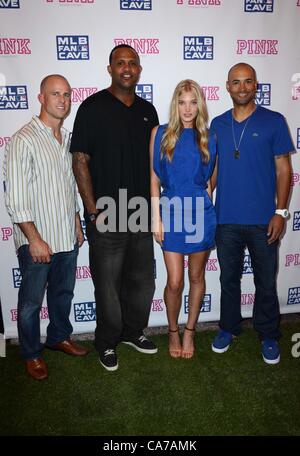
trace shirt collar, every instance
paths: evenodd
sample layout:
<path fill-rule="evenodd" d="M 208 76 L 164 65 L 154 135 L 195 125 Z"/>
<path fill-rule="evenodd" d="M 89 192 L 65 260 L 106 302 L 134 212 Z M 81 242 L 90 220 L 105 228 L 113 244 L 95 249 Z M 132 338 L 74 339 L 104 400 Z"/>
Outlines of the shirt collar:
<path fill-rule="evenodd" d="M 32 117 L 32 120 L 37 128 L 41 130 L 47 130 L 53 134 L 51 127 L 49 127 L 43 123 L 37 115 L 36 115 Z M 69 132 L 63 127 L 61 127 L 62 136 L 65 137 Z"/>

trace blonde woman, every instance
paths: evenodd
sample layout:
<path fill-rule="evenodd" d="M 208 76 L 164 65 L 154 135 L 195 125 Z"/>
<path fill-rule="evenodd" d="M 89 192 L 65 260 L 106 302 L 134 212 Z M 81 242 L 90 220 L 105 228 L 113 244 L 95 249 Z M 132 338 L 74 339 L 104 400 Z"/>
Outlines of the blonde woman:
<path fill-rule="evenodd" d="M 215 139 L 209 136 L 207 126 L 208 116 L 204 97 L 200 86 L 194 81 L 187 79 L 179 83 L 175 89 L 172 99 L 168 124 L 156 127 L 152 130 L 150 149 L 152 213 L 154 238 L 161 246 L 167 271 L 167 282 L 164 293 L 169 329 L 169 352 L 171 357 L 191 358 L 194 353 L 194 341 L 195 329 L 205 291 L 205 267 L 211 249 L 214 245 L 216 222 L 215 211 L 209 193 L 210 189 L 209 180 L 213 170 L 216 152 Z M 188 255 L 189 299 L 189 312 L 181 343 L 178 327 L 178 319 L 181 306 L 184 283 L 184 255 Z"/>

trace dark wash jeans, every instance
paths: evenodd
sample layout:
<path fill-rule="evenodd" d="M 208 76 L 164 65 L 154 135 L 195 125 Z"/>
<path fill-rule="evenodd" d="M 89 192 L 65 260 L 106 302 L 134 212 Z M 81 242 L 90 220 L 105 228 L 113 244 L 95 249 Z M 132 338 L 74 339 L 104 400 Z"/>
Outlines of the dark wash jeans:
<path fill-rule="evenodd" d="M 46 288 L 47 290 L 47 303 L 49 319 L 49 324 L 47 328 L 47 344 L 53 345 L 69 338 L 73 329 L 69 319 L 71 304 L 74 294 L 78 248 L 77 244 L 73 251 L 67 252 L 55 253 L 51 258 L 51 263 L 34 263 L 30 254 L 28 245 L 23 245 L 18 250 L 18 257 L 22 280 L 18 297 L 18 332 L 21 349 L 21 356 L 26 360 L 28 360 L 40 357 L 43 347 L 40 341 L 40 312 Z"/>
<path fill-rule="evenodd" d="M 89 250 L 90 268 L 95 290 L 96 310 L 97 321 L 95 333 L 95 346 L 98 351 L 102 351 L 108 348 L 115 348 L 118 343 L 123 340 L 129 340 L 141 335 L 148 322 L 155 287 L 154 276 L 154 257 L 152 233 L 111 232 L 101 233 L 97 230 L 96 226 L 88 222 L 86 231 L 89 244 Z"/>
<path fill-rule="evenodd" d="M 254 276 L 255 290 L 255 300 L 253 310 L 253 325 L 262 340 L 266 338 L 279 339 L 280 335 L 279 326 L 280 313 L 276 285 L 276 280 L 278 264 L 278 241 L 270 245 L 267 244 L 267 225 L 249 225 L 226 224 L 217 226 L 216 239 L 217 253 L 221 271 L 220 279 L 221 285 L 221 307 L 220 328 L 238 336 L 241 330 L 241 280 L 245 246 L 249 251 Z"/>

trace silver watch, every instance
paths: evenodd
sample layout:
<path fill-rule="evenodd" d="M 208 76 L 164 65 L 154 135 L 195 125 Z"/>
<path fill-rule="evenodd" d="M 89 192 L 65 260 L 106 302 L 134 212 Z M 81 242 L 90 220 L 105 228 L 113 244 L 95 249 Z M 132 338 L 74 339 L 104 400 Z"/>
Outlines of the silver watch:
<path fill-rule="evenodd" d="M 279 215 L 283 217 L 285 220 L 289 215 L 289 211 L 286 209 L 276 209 L 275 212 L 275 214 Z"/>

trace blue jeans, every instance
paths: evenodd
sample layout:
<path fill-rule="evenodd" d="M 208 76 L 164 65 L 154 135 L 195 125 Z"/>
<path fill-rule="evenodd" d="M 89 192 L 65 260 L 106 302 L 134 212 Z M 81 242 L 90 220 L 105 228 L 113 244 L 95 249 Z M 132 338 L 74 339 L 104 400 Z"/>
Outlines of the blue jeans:
<path fill-rule="evenodd" d="M 245 246 L 249 251 L 254 276 L 255 290 L 255 300 L 253 310 L 253 325 L 261 339 L 269 338 L 276 339 L 280 338 L 279 324 L 280 314 L 276 286 L 276 278 L 278 266 L 278 241 L 268 245 L 267 225 L 249 225 L 225 224 L 217 226 L 216 239 L 217 253 L 221 271 L 220 279 L 221 285 L 221 307 L 220 328 L 238 336 L 241 330 L 241 281 Z"/>
<path fill-rule="evenodd" d="M 69 319 L 71 304 L 74 294 L 74 290 L 76 274 L 76 266 L 78 251 L 78 246 L 76 245 L 73 251 L 57 253 L 52 256 L 50 263 L 34 263 L 30 254 L 28 245 L 23 245 L 18 250 L 18 257 L 22 280 L 18 297 L 18 332 L 22 358 L 28 360 L 40 357 L 43 347 L 40 341 L 40 312 L 46 288 L 47 290 L 47 304 L 48 308 L 49 324 L 47 328 L 47 344 L 53 345 L 69 338 L 73 329 Z"/>
<path fill-rule="evenodd" d="M 154 257 L 152 233 L 148 232 L 114 232 L 100 233 L 94 225 L 88 222 L 86 231 L 89 244 L 90 269 L 95 289 L 96 310 L 97 322 L 95 333 L 95 347 L 100 352 L 108 348 L 115 348 L 120 341 L 133 339 L 141 335 L 148 322 L 155 287 L 154 276 Z"/>

